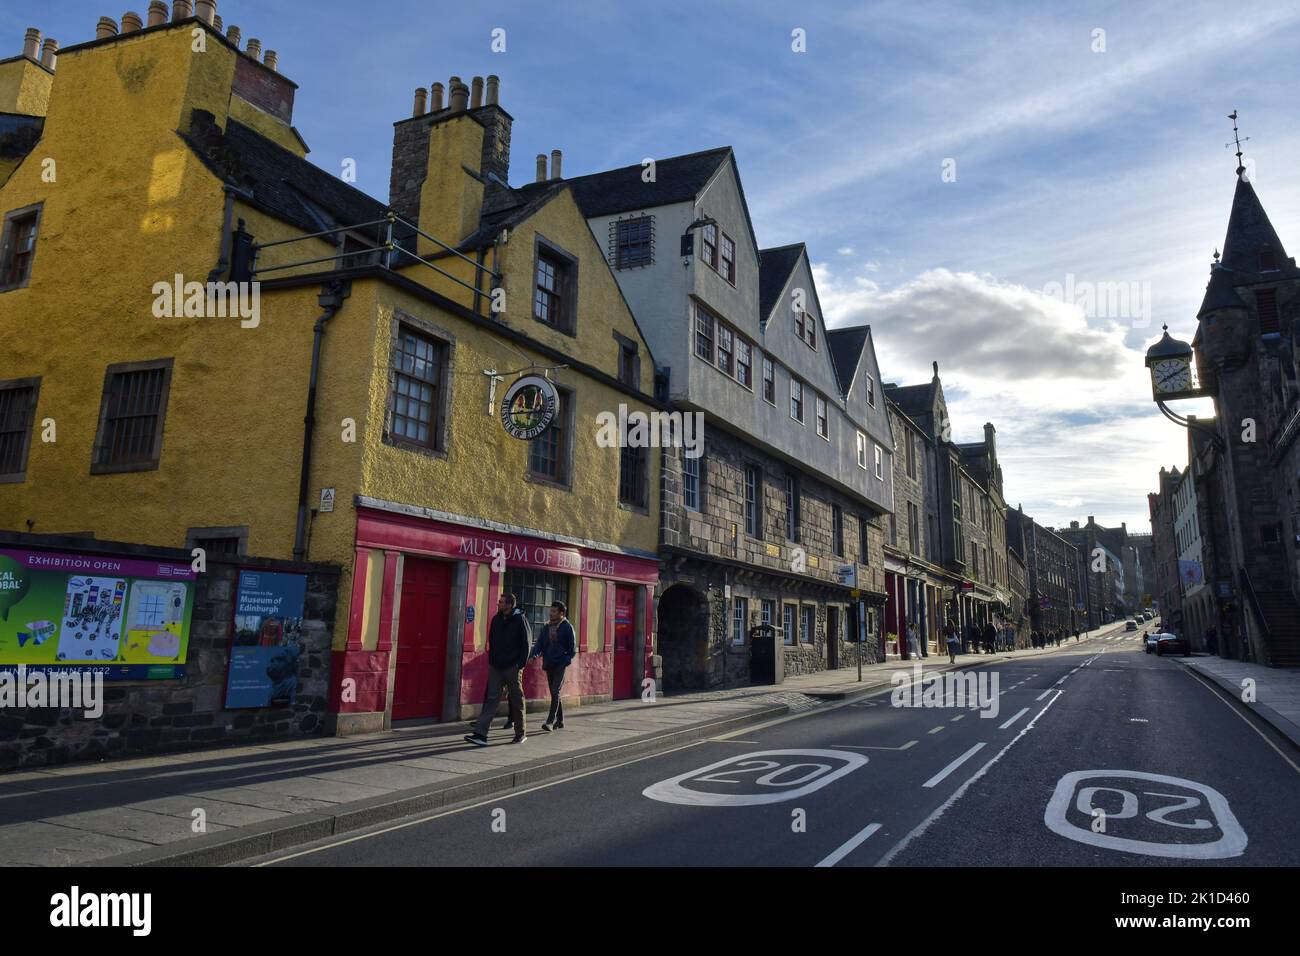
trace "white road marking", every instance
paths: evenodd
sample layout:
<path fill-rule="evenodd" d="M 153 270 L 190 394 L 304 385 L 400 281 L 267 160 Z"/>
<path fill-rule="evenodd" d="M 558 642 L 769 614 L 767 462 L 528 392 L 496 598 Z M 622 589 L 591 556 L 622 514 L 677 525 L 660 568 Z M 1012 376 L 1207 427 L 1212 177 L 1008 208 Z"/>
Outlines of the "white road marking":
<path fill-rule="evenodd" d="M 849 749 L 899 751 L 904 751 L 918 744 L 918 740 L 912 740 L 899 747 L 871 746 L 867 745 L 830 745 L 832 749 Z"/>
<path fill-rule="evenodd" d="M 1052 693 L 1053 688 L 1049 688 L 1049 689 L 1045 691 L 1036 698 L 1036 701 L 1040 701 L 1049 694 Z"/>
<path fill-rule="evenodd" d="M 964 718 L 965 714 L 961 714 L 952 718 L 951 722 L 955 722 L 960 720 Z"/>
<path fill-rule="evenodd" d="M 831 854 L 815 865 L 815 868 L 824 867 L 832 867 L 869 838 L 882 826 L 878 822 L 869 825 Z"/>
<path fill-rule="evenodd" d="M 865 765 L 869 758 L 856 754 L 845 754 L 823 749 L 788 749 L 759 751 L 735 756 L 662 780 L 643 789 L 642 796 L 664 803 L 700 807 L 751 806 L 790 801 L 813 792 Z M 764 776 L 754 781 L 741 781 L 724 777 L 725 773 L 752 774 L 754 770 L 742 769 L 756 764 L 762 765 L 759 770 L 772 770 L 766 777 L 775 777 L 797 767 L 821 767 L 812 776 L 805 774 L 790 784 L 765 783 Z M 758 793 L 728 793 L 692 789 L 681 785 L 696 778 L 703 782 L 723 784 L 753 783 L 780 788 L 774 792 Z M 841 766 L 834 768 L 828 763 L 799 762 L 797 758 L 832 758 L 841 762 Z M 796 759 L 786 761 L 763 761 L 762 757 L 787 757 Z M 705 774 L 715 779 L 705 781 Z M 724 769 L 723 773 L 709 773 Z"/>
<path fill-rule="evenodd" d="M 938 733 L 944 729 L 944 725 L 940 725 L 927 732 L 931 735 Z"/>
<path fill-rule="evenodd" d="M 1129 718 L 1130 722 L 1134 722 L 1147 723 L 1150 721 L 1144 718 Z"/>
<path fill-rule="evenodd" d="M 999 727 L 999 729 L 1006 729 L 1018 720 L 1023 715 L 1028 712 L 1029 708 L 1025 707 Z"/>
<path fill-rule="evenodd" d="M 938 785 L 967 760 L 984 747 L 986 743 L 982 742 L 975 745 L 962 755 L 953 761 L 932 778 L 923 784 L 923 788 L 932 788 Z"/>

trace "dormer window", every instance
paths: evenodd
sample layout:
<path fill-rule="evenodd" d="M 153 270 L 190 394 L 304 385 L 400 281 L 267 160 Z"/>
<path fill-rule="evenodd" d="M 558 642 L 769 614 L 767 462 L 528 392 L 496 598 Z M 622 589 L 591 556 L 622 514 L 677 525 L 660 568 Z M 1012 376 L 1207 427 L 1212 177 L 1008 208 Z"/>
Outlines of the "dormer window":
<path fill-rule="evenodd" d="M 1260 248 L 1258 255 L 1259 271 L 1276 271 L 1278 268 L 1276 254 L 1274 248 L 1270 245 L 1266 245 Z"/>
<path fill-rule="evenodd" d="M 795 331 L 798 338 L 815 351 L 816 347 L 816 321 L 811 314 L 800 310 L 795 310 Z"/>

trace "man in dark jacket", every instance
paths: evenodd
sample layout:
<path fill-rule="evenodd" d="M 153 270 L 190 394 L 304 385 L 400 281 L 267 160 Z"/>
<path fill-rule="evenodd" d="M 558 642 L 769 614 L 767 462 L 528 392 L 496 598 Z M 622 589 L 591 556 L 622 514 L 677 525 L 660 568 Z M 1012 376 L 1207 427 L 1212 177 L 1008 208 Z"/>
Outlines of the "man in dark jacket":
<path fill-rule="evenodd" d="M 566 669 L 572 661 L 576 653 L 576 639 L 572 625 L 566 618 L 567 608 L 563 601 L 556 600 L 551 605 L 549 622 L 541 631 L 532 649 L 530 659 L 541 655 L 548 682 L 551 701 L 547 719 L 542 725 L 542 730 L 546 732 L 563 728 L 563 711 L 560 693 Z"/>
<path fill-rule="evenodd" d="M 466 741 L 483 747 L 488 744 L 487 732 L 499 706 L 501 687 L 507 688 L 511 721 L 515 729 L 514 744 L 526 741 L 526 725 L 521 677 L 523 668 L 527 663 L 532 640 L 531 631 L 527 618 L 516 606 L 516 597 L 509 592 L 501 594 L 498 604 L 498 612 L 491 620 L 488 636 L 488 688 L 484 706 L 473 732 L 465 737 Z"/>

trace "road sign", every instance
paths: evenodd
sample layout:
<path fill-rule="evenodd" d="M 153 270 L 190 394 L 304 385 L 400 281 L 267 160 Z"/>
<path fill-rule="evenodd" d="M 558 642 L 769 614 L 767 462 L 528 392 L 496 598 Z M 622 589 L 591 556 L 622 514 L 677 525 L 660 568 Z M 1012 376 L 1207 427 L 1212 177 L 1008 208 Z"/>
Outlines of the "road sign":
<path fill-rule="evenodd" d="M 661 802 L 695 806 L 749 806 L 789 801 L 813 792 L 868 763 L 867 756 L 850 752 L 814 749 L 810 750 L 771 750 L 738 755 L 651 785 L 643 790 L 644 796 Z"/>

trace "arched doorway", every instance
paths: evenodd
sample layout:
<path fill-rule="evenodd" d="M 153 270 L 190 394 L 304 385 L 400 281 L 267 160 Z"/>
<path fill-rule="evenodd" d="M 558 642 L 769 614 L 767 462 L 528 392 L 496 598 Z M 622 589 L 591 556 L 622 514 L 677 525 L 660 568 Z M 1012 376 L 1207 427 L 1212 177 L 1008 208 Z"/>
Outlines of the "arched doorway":
<path fill-rule="evenodd" d="M 690 585 L 676 584 L 666 590 L 659 600 L 658 615 L 658 647 L 662 659 L 664 692 L 694 689 L 705 689 L 708 685 L 709 662 L 708 657 L 708 607 L 701 594 Z"/>

